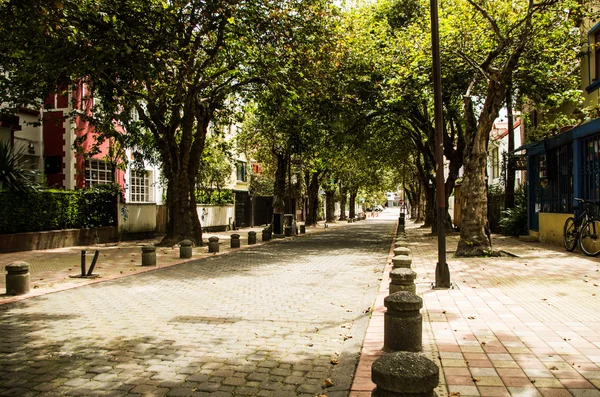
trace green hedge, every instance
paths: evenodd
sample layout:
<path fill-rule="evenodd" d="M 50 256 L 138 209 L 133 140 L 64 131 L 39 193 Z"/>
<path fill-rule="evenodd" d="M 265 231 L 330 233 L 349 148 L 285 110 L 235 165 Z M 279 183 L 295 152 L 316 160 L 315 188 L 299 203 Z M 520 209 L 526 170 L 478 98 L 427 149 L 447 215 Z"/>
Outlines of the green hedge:
<path fill-rule="evenodd" d="M 64 229 L 77 228 L 84 228 L 116 225 L 115 211 L 117 194 L 120 193 L 120 187 L 116 185 L 98 185 L 90 188 L 72 191 L 66 190 L 48 190 L 17 192 L 0 191 L 0 234 L 6 234 Z"/>
<path fill-rule="evenodd" d="M 225 189 L 220 191 L 215 190 L 209 191 L 196 191 L 196 200 L 197 204 L 234 204 L 234 196 L 232 190 Z"/>

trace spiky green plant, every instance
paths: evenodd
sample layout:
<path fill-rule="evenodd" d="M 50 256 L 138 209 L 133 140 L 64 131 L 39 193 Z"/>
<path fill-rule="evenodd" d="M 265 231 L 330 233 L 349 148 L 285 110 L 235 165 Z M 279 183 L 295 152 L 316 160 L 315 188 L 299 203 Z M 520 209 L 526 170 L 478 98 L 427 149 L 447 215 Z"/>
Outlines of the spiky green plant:
<path fill-rule="evenodd" d="M 35 177 L 40 172 L 31 169 L 31 161 L 27 158 L 23 148 L 15 149 L 9 141 L 0 142 L 0 190 L 17 191 L 23 191 L 33 189 L 37 189 L 38 185 L 35 181 Z"/>

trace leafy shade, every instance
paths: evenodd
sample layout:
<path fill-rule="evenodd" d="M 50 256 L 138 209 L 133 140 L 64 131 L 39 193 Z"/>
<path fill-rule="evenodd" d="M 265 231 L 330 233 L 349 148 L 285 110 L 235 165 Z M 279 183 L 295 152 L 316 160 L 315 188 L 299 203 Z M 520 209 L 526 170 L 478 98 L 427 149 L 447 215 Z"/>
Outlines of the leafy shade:
<path fill-rule="evenodd" d="M 38 174 L 37 170 L 31 170 L 31 162 L 26 156 L 23 148 L 16 149 L 10 142 L 0 142 L 0 190 L 17 191 L 35 190 L 38 186 L 34 179 Z"/>

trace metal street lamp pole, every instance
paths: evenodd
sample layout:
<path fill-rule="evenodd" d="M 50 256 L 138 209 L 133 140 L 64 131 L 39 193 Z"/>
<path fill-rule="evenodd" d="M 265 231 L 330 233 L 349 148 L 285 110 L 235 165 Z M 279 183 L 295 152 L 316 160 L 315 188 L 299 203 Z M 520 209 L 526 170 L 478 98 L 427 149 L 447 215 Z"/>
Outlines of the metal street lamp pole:
<path fill-rule="evenodd" d="M 441 72 L 439 42 L 438 9 L 438 5 L 437 0 L 430 0 L 433 66 L 435 130 L 435 156 L 437 165 L 436 178 L 437 208 L 438 253 L 438 262 L 436 266 L 435 283 L 435 288 L 450 288 L 450 276 L 448 266 L 446 261 L 445 218 L 446 211 L 445 196 L 443 150 L 443 118 L 441 80 Z"/>

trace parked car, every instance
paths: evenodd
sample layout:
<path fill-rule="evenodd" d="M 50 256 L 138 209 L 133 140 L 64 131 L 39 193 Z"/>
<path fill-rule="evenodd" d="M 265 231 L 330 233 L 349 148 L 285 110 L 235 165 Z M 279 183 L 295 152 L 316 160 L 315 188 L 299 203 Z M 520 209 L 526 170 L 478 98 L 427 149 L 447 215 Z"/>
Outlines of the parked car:
<path fill-rule="evenodd" d="M 375 205 L 374 211 L 379 211 L 379 212 L 384 210 L 383 206 L 379 205 L 377 205 L 376 207 Z"/>

